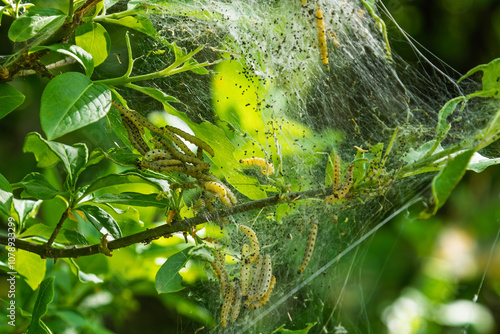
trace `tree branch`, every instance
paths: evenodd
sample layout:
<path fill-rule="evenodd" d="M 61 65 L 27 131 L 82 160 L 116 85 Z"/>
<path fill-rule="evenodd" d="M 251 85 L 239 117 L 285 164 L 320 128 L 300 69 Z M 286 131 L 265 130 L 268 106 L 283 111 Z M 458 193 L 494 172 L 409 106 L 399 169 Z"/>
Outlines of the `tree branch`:
<path fill-rule="evenodd" d="M 334 193 L 332 187 L 322 189 L 318 189 L 278 195 L 237 205 L 229 208 L 224 208 L 214 212 L 206 212 L 196 217 L 174 222 L 170 225 L 166 224 L 130 235 L 110 241 L 107 245 L 109 250 L 113 250 L 126 247 L 138 243 L 148 243 L 163 236 L 169 235 L 175 232 L 186 231 L 191 227 L 210 221 L 217 221 L 225 217 L 282 203 L 290 202 L 301 199 L 309 199 L 314 198 L 321 199 Z M 64 248 L 46 247 L 47 244 L 38 244 L 19 239 L 15 239 L 15 248 L 22 249 L 39 255 L 43 258 L 74 258 L 92 255 L 100 253 L 99 244 L 81 247 L 75 246 L 71 248 Z M 8 245 L 8 238 L 5 236 L 0 236 L 0 244 Z"/>

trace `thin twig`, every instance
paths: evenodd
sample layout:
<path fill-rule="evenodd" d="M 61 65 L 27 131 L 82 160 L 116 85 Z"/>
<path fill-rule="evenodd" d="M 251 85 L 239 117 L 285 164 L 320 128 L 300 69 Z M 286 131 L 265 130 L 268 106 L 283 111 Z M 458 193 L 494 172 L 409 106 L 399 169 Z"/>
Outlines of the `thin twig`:
<path fill-rule="evenodd" d="M 51 236 L 47 242 L 44 246 L 47 250 L 48 250 L 56 238 L 64 222 L 68 216 L 68 210 L 65 210 L 62 215 L 60 220 L 57 225 Z"/>

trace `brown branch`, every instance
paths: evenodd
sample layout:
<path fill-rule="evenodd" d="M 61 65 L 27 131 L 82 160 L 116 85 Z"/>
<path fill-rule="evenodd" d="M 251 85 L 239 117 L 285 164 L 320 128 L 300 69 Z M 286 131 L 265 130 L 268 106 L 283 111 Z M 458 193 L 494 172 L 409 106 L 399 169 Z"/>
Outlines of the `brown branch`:
<path fill-rule="evenodd" d="M 47 250 L 47 254 L 49 254 L 50 247 L 56 238 L 64 222 L 68 216 L 68 210 L 65 210 L 62 215 L 60 220 L 57 225 L 51 236 L 47 242 L 44 246 L 46 249 Z"/>
<path fill-rule="evenodd" d="M 196 217 L 174 222 L 170 225 L 166 224 L 130 235 L 110 241 L 107 246 L 110 251 L 117 249 L 122 248 L 138 243 L 147 243 L 164 236 L 181 231 L 188 231 L 190 227 L 195 226 L 210 221 L 218 221 L 222 218 L 232 215 L 275 205 L 281 203 L 291 202 L 300 199 L 323 198 L 333 193 L 332 186 L 324 189 L 317 189 L 274 196 L 241 204 L 210 213 L 208 212 Z M 22 249 L 39 255 L 43 258 L 74 258 L 92 255 L 100 253 L 99 244 L 81 247 L 75 246 L 71 248 L 64 248 L 46 247 L 46 244 L 38 244 L 18 239 L 15 239 L 15 248 Z M 0 244 L 8 245 L 8 238 L 5 236 L 0 236 Z"/>

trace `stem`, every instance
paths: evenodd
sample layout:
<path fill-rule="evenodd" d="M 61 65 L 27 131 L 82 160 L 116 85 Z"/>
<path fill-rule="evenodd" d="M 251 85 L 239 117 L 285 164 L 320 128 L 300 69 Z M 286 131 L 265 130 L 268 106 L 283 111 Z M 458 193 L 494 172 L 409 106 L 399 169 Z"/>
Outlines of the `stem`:
<path fill-rule="evenodd" d="M 57 225 L 51 236 L 47 242 L 47 243 L 43 245 L 47 252 L 47 256 L 51 247 L 50 247 L 56 238 L 64 222 L 68 216 L 68 209 L 63 212 L 63 213 L 60 220 Z"/>
<path fill-rule="evenodd" d="M 170 225 L 166 224 L 117 239 L 109 242 L 107 246 L 110 251 L 116 249 L 123 248 L 138 243 L 146 243 L 172 233 L 183 231 L 187 231 L 192 227 L 210 221 L 217 221 L 224 217 L 253 210 L 275 205 L 282 202 L 314 198 L 319 199 L 331 195 L 333 192 L 332 187 L 321 189 L 316 189 L 305 191 L 274 196 L 263 199 L 240 204 L 229 208 L 224 208 L 212 213 L 208 212 L 196 217 L 174 222 Z M 45 244 L 38 244 L 18 239 L 14 241 L 16 248 L 25 250 L 39 255 L 43 258 L 73 258 L 92 255 L 100 253 L 99 244 L 92 245 L 79 248 L 75 247 L 71 248 L 61 248 L 49 247 L 57 234 L 64 219 L 61 219 L 49 241 Z M 0 236 L 0 244 L 8 245 L 8 236 Z M 63 217 L 67 216 L 67 211 L 64 212 Z"/>

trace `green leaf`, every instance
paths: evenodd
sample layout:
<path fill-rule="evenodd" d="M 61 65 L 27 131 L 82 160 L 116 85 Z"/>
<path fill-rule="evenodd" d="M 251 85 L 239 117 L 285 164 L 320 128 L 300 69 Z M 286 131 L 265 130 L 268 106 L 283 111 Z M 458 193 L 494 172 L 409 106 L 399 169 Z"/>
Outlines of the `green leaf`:
<path fill-rule="evenodd" d="M 13 186 L 17 189 L 17 185 L 24 188 L 24 191 L 28 196 L 43 200 L 48 200 L 53 198 L 56 196 L 65 193 L 59 191 L 52 186 L 49 182 L 44 175 L 34 172 L 25 176 L 22 181 L 21 181 Z"/>
<path fill-rule="evenodd" d="M 122 233 L 120 228 L 118 224 L 111 215 L 102 209 L 96 206 L 90 205 L 84 205 L 77 208 L 82 210 L 90 223 L 103 235 L 110 234 L 116 239 L 121 237 Z"/>
<path fill-rule="evenodd" d="M 40 285 L 39 292 L 33 309 L 31 322 L 26 333 L 27 334 L 32 334 L 47 333 L 47 329 L 42 322 L 41 318 L 45 315 L 48 309 L 48 305 L 53 301 L 54 295 L 54 281 L 55 277 L 52 276 L 44 280 Z"/>
<path fill-rule="evenodd" d="M 17 214 L 19 219 L 19 226 L 23 226 L 27 219 L 35 216 L 38 211 L 39 207 L 42 202 L 41 200 L 36 201 L 32 200 L 22 199 L 17 199 L 13 198 L 13 202 L 14 210 Z"/>
<path fill-rule="evenodd" d="M 168 258 L 166 262 L 161 266 L 156 275 L 155 282 L 156 290 L 160 293 L 170 293 L 179 291 L 185 288 L 181 284 L 182 278 L 178 272 L 185 266 L 187 262 L 190 258 L 189 252 L 192 247 L 188 247 L 182 251 Z"/>
<path fill-rule="evenodd" d="M 472 149 L 459 154 L 449 161 L 446 165 L 434 178 L 432 182 L 432 199 L 429 208 L 421 212 L 419 218 L 422 219 L 427 219 L 433 216 L 437 211 L 447 200 L 453 190 L 462 178 L 466 170 L 470 160 L 475 151 L 476 150 Z"/>
<path fill-rule="evenodd" d="M 99 203 L 116 204 L 133 206 L 152 207 L 165 208 L 170 207 L 170 203 L 167 198 L 157 199 L 157 194 L 146 194 L 130 192 L 125 192 L 118 194 L 106 194 L 100 195 L 92 200 L 94 202 Z"/>
<path fill-rule="evenodd" d="M 89 78 L 80 73 L 73 72 L 69 72 L 58 76 L 49 82 L 43 92 L 41 100 L 40 117 L 42 128 L 47 135 L 47 139 L 54 139 L 95 122 L 104 117 L 110 108 L 111 104 L 111 92 L 106 85 L 93 83 Z"/>
<path fill-rule="evenodd" d="M 82 172 L 88 160 L 88 150 L 85 144 L 80 143 L 70 146 L 61 143 L 45 140 L 39 133 L 34 132 L 27 134 L 23 148 L 23 152 L 31 152 L 34 154 L 37 161 L 37 166 L 41 168 L 49 167 L 58 162 L 62 162 L 64 169 L 68 175 L 71 185 L 75 184 L 79 174 Z"/>
<path fill-rule="evenodd" d="M 16 19 L 12 24 L 8 32 L 8 37 L 15 42 L 22 42 L 34 37 L 40 33 L 49 33 L 51 34 L 61 26 L 63 25 L 66 17 L 65 13 L 55 8 L 31 8 L 28 12 Z"/>
<path fill-rule="evenodd" d="M 12 192 L 12 188 L 10 184 L 6 178 L 1 174 L 0 175 L 0 212 L 3 212 L 6 216 L 10 216 L 11 207 L 13 196 Z"/>
<path fill-rule="evenodd" d="M 482 93 L 478 96 L 485 97 L 493 97 L 500 98 L 500 57 L 487 64 L 483 64 L 475 67 L 467 72 L 463 77 L 459 79 L 459 82 L 479 71 L 483 71 L 482 84 Z"/>
<path fill-rule="evenodd" d="M 89 77 L 92 75 L 94 68 L 94 60 L 91 54 L 84 49 L 79 46 L 68 44 L 61 43 L 48 46 L 38 46 L 31 49 L 30 51 L 33 52 L 46 49 L 63 54 L 67 56 L 71 57 L 77 61 L 84 69 L 87 76 Z"/>
<path fill-rule="evenodd" d="M 0 120 L 21 105 L 25 101 L 25 96 L 20 92 L 16 89 L 10 85 L 2 82 L 0 85 Z"/>
<path fill-rule="evenodd" d="M 36 290 L 38 286 L 42 281 L 45 275 L 46 269 L 46 261 L 37 254 L 22 250 L 18 249 L 16 253 L 16 270 L 19 274 L 23 276 L 27 284 L 34 290 Z"/>
<path fill-rule="evenodd" d="M 75 32 L 75 41 L 77 45 L 85 50 L 92 55 L 94 61 L 94 65 L 97 66 L 103 62 L 108 56 L 111 44 L 111 40 L 109 35 L 104 27 L 98 23 L 93 22 L 89 22 L 77 28 Z"/>
<path fill-rule="evenodd" d="M 83 195 L 84 196 L 91 193 L 103 188 L 108 187 L 126 184 L 138 183 L 141 184 L 147 184 L 154 187 L 160 191 L 164 191 L 165 187 L 158 183 L 142 175 L 135 172 L 125 172 L 121 174 L 113 174 L 107 175 L 96 180 L 88 187 Z"/>

